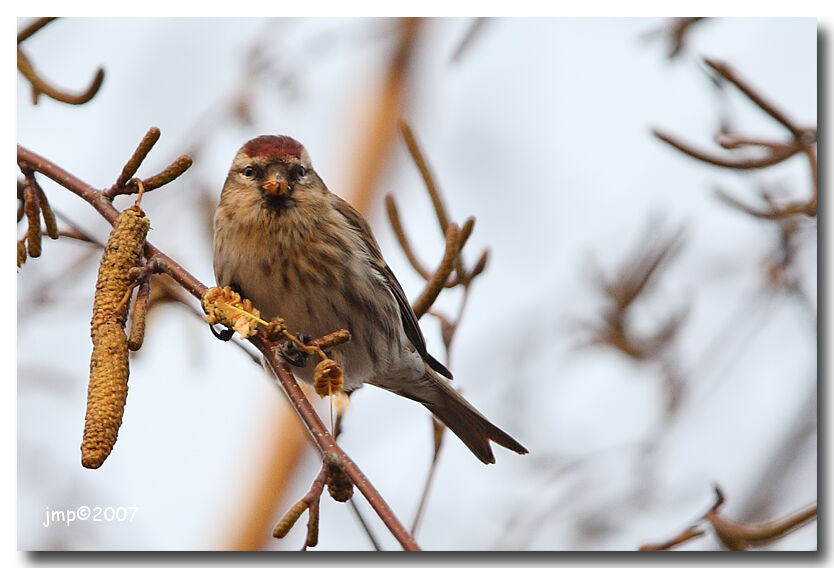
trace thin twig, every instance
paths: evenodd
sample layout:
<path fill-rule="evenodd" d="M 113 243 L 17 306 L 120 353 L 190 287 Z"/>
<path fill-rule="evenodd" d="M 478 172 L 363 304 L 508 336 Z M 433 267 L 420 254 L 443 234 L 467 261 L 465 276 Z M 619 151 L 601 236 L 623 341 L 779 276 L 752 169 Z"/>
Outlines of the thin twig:
<path fill-rule="evenodd" d="M 359 509 L 354 499 L 350 498 L 349 503 L 357 519 L 368 537 L 375 551 L 381 551 L 382 549 L 373 532 L 370 526 Z M 414 534 L 413 529 L 411 534 Z"/>
<path fill-rule="evenodd" d="M 328 471 L 326 466 L 323 466 L 312 484 L 310 489 L 282 518 L 275 527 L 273 533 L 274 537 L 280 539 L 285 537 L 305 510 L 309 511 L 309 516 L 307 534 L 302 550 L 316 546 L 318 542 L 318 525 L 319 505 Z"/>
<path fill-rule="evenodd" d="M 123 188 L 128 181 L 133 178 L 139 167 L 158 140 L 160 136 L 160 130 L 156 127 L 151 127 L 145 135 L 128 161 L 124 166 L 119 176 L 113 186 L 103 192 L 105 196 L 112 197 L 116 194 L 115 192 Z"/>
<path fill-rule="evenodd" d="M 482 32 L 489 19 L 484 17 L 478 17 L 473 19 L 454 51 L 450 59 L 450 63 L 458 63 L 466 52 L 470 50 L 476 39 Z"/>
<path fill-rule="evenodd" d="M 704 531 L 700 529 L 696 525 L 686 528 L 682 532 L 671 539 L 662 543 L 654 544 L 645 544 L 640 546 L 639 551 L 660 551 L 669 550 L 685 543 L 689 541 L 700 537 L 704 535 Z"/>
<path fill-rule="evenodd" d="M 449 223 L 448 218 L 443 202 L 423 154 L 410 127 L 406 121 L 399 119 L 398 125 L 410 153 L 423 179 L 432 201 L 441 231 L 445 232 Z"/>
<path fill-rule="evenodd" d="M 354 462 L 344 453 L 331 436 L 292 375 L 287 363 L 279 360 L 273 350 L 269 349 L 261 337 L 255 336 L 249 339 L 264 355 L 266 361 L 273 371 L 293 407 L 310 431 L 314 442 L 321 455 L 334 454 L 339 466 L 344 470 L 356 487 L 366 498 L 368 502 L 405 550 L 420 550 L 412 536 L 397 519 L 384 500 Z"/>
<path fill-rule="evenodd" d="M 382 497 L 353 461 L 348 457 L 331 436 L 294 378 L 290 369 L 286 363 L 278 360 L 275 351 L 261 338 L 257 336 L 249 339 L 262 354 L 274 373 L 296 412 L 304 423 L 321 455 L 333 454 L 340 467 L 347 474 L 394 536 L 406 550 L 419 550 L 418 544 L 396 517 Z M 19 145 L 17 149 L 17 164 L 40 172 L 90 203 L 112 225 L 119 213 L 99 191 L 48 160 Z M 145 256 L 148 261 L 155 259 L 174 280 L 195 298 L 201 298 L 207 288 L 174 260 L 147 241 L 145 247 Z"/>
<path fill-rule="evenodd" d="M 32 100 L 35 105 L 38 101 L 39 94 L 43 94 L 55 100 L 69 104 L 78 105 L 86 103 L 95 96 L 103 83 L 104 75 L 104 70 L 101 68 L 98 69 L 91 83 L 83 93 L 76 94 L 68 93 L 50 85 L 37 73 L 29 60 L 19 47 L 17 53 L 17 65 L 18 69 L 30 83 L 32 87 Z"/>
<path fill-rule="evenodd" d="M 737 72 L 726 63 L 715 59 L 708 58 L 704 58 L 705 63 L 737 88 L 755 104 L 791 132 L 798 141 L 806 137 L 807 131 L 799 127 L 780 110 L 768 101 L 745 81 L 738 76 Z"/>
<path fill-rule="evenodd" d="M 755 209 L 752 207 L 741 202 L 721 188 L 717 188 L 715 191 L 717 197 L 726 204 L 743 211 L 751 216 L 766 219 L 774 220 L 787 218 L 799 214 L 806 214 L 813 217 L 816 213 L 816 206 L 815 202 L 796 202 L 764 210 Z"/>
<path fill-rule="evenodd" d="M 784 518 L 768 522 L 756 524 L 741 523 L 727 519 L 720 514 L 720 510 L 726 500 L 719 487 L 715 486 L 716 500 L 709 510 L 693 524 L 671 539 L 659 544 L 645 544 L 640 547 L 640 551 L 651 551 L 668 550 L 705 534 L 700 526 L 709 525 L 722 545 L 729 550 L 747 550 L 751 548 L 765 546 L 781 538 L 814 520 L 817 515 L 817 505 L 813 504 L 788 515 Z"/>
<path fill-rule="evenodd" d="M 805 145 L 803 150 L 808 158 L 811 174 L 813 195 L 807 205 L 807 215 L 816 216 L 817 212 L 818 190 L 818 164 L 816 150 L 809 145 Z"/>
<path fill-rule="evenodd" d="M 454 269 L 460 250 L 460 231 L 455 223 L 450 223 L 446 230 L 446 245 L 444 255 L 440 265 L 426 285 L 423 291 L 418 298 L 414 301 L 412 305 L 414 312 L 418 319 L 429 309 L 443 289 L 445 283 Z"/>
<path fill-rule="evenodd" d="M 57 19 L 56 17 L 42 17 L 34 20 L 18 32 L 17 39 L 18 44 L 22 42 L 51 22 Z"/>
<path fill-rule="evenodd" d="M 766 168 L 781 163 L 802 151 L 802 145 L 795 143 L 772 148 L 766 156 L 760 158 L 732 159 L 710 154 L 687 144 L 668 134 L 653 128 L 653 133 L 656 137 L 686 154 L 700 161 L 713 165 L 732 169 L 745 170 Z"/>
<path fill-rule="evenodd" d="M 437 470 L 440 452 L 442 446 L 443 434 L 445 430 L 445 425 L 433 418 L 432 421 L 432 426 L 434 433 L 434 448 L 433 455 L 420 500 L 411 527 L 411 533 L 416 535 L 418 528 L 428 501 L 429 492 Z"/>
<path fill-rule="evenodd" d="M 385 198 L 386 210 L 391 224 L 399 243 L 412 267 L 426 280 L 430 279 L 431 275 L 418 259 L 405 234 L 399 215 L 395 201 L 392 195 L 388 194 Z"/>

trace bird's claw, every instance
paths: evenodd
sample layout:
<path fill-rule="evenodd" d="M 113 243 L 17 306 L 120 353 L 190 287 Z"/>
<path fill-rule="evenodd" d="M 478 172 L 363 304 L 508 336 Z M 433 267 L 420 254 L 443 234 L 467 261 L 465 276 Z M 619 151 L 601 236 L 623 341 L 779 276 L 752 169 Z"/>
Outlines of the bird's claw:
<path fill-rule="evenodd" d="M 229 341 L 232 337 L 234 333 L 234 329 L 226 328 L 218 332 L 211 324 L 210 329 L 215 337 L 223 341 Z"/>
<path fill-rule="evenodd" d="M 307 362 L 308 354 L 301 350 L 296 343 L 290 340 L 288 340 L 280 346 L 280 352 L 284 359 L 291 365 L 301 368 L 305 367 Z M 312 339 L 308 334 L 300 333 L 295 336 L 303 343 L 306 344 Z"/>

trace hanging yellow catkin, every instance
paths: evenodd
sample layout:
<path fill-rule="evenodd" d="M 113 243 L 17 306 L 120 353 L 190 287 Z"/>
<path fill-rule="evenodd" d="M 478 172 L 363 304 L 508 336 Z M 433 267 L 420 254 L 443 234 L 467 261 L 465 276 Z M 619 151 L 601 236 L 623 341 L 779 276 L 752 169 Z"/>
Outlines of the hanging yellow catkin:
<path fill-rule="evenodd" d="M 127 338 L 124 331 L 127 308 L 126 298 L 132 289 L 128 270 L 140 264 L 146 236 L 150 227 L 149 220 L 137 205 L 120 212 L 105 248 L 98 273 L 91 326 L 93 346 L 82 449 L 82 466 L 93 469 L 100 467 L 113 449 L 121 423 L 127 396 L 127 384 L 129 372 Z"/>
<path fill-rule="evenodd" d="M 34 258 L 40 256 L 41 252 L 41 244 L 40 205 L 35 191 L 31 184 L 27 184 L 24 191 L 24 208 L 28 223 L 28 228 L 26 236 L 27 247 L 29 256 Z"/>

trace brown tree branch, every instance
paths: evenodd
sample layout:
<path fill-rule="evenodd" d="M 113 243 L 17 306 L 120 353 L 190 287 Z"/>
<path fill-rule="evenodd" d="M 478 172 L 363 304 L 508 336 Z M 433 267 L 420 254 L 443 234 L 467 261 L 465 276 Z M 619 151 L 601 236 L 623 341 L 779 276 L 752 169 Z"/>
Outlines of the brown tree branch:
<path fill-rule="evenodd" d="M 683 50 L 686 44 L 686 40 L 693 25 L 706 19 L 702 17 L 678 17 L 676 18 L 671 18 L 662 26 L 656 29 L 651 30 L 643 36 L 648 39 L 660 36 L 668 41 L 669 49 L 667 56 L 669 60 L 676 58 Z"/>
<path fill-rule="evenodd" d="M 86 103 L 96 95 L 103 82 L 104 76 L 104 70 L 101 68 L 98 69 L 90 85 L 82 93 L 74 94 L 66 92 L 48 84 L 35 70 L 31 63 L 19 47 L 17 53 L 17 68 L 31 84 L 32 88 L 32 100 L 33 104 L 37 104 L 39 95 L 43 94 L 55 100 L 69 104 L 78 105 Z"/>
<path fill-rule="evenodd" d="M 388 194 L 385 198 L 386 208 L 390 222 L 400 245 L 407 258 L 412 266 L 425 280 L 429 280 L 432 276 L 429 272 L 422 264 L 414 252 L 406 235 L 400 220 L 399 213 L 394 199 L 392 195 Z"/>
<path fill-rule="evenodd" d="M 805 214 L 811 216 L 816 215 L 816 204 L 815 200 L 808 202 L 795 202 L 780 206 L 775 206 L 771 204 L 768 209 L 757 209 L 743 203 L 731 195 L 721 188 L 717 188 L 715 192 L 717 197 L 729 206 L 736 208 L 754 217 L 772 220 L 784 219 L 799 214 Z"/>
<path fill-rule="evenodd" d="M 766 546 L 813 521 L 817 515 L 817 505 L 813 504 L 788 515 L 782 519 L 756 524 L 742 523 L 730 520 L 723 516 L 719 512 L 725 501 L 722 491 L 716 485 L 715 490 L 716 499 L 714 504 L 698 521 L 667 541 L 657 544 L 645 544 L 640 547 L 640 551 L 653 551 L 668 550 L 705 534 L 701 527 L 709 525 L 724 548 L 729 550 L 742 551 L 752 548 Z"/>
<path fill-rule="evenodd" d="M 757 106 L 790 131 L 799 142 L 806 139 L 808 135 L 808 131 L 798 126 L 781 111 L 765 99 L 766 98 L 740 77 L 738 76 L 737 72 L 726 63 L 715 59 L 708 58 L 704 58 L 704 62 L 721 76 L 732 84 L 747 97 Z"/>
<path fill-rule="evenodd" d="M 467 271 L 463 263 L 461 251 L 472 233 L 475 222 L 475 217 L 468 217 L 459 230 L 455 223 L 451 223 L 440 193 L 423 154 L 409 125 L 405 120 L 400 119 L 398 125 L 411 157 L 418 169 L 433 205 L 438 222 L 446 241 L 444 256 L 438 269 L 430 275 L 417 258 L 403 230 L 393 196 L 386 196 L 386 204 L 390 221 L 401 247 L 415 270 L 427 281 L 424 290 L 411 306 L 419 320 L 431 307 L 443 288 L 464 287 L 456 319 L 452 321 L 438 313 L 431 313 L 441 321 L 441 331 L 446 353 L 447 367 L 449 363 L 451 343 L 463 314 L 472 281 L 485 269 L 489 251 L 484 251 L 471 271 Z M 412 534 L 416 531 L 426 505 L 430 488 L 437 466 L 443 436 L 446 428 L 443 424 L 432 418 L 435 445 L 432 460 L 412 526 Z"/>
<path fill-rule="evenodd" d="M 445 232 L 449 222 L 443 201 L 438 191 L 436 184 L 423 154 L 409 125 L 404 120 L 400 119 L 398 125 L 404 140 L 413 159 L 423 179 L 433 204 L 441 231 Z"/>
<path fill-rule="evenodd" d="M 275 374 L 280 385 L 289 399 L 294 409 L 310 432 L 314 442 L 322 457 L 333 453 L 334 458 L 364 496 L 383 522 L 406 550 L 420 550 L 412 536 L 398 520 L 375 488 L 367 479 L 355 463 L 344 453 L 331 436 L 294 378 L 286 362 L 279 360 L 275 353 L 260 336 L 254 336 L 250 340 L 263 354 L 266 361 Z"/>
<path fill-rule="evenodd" d="M 296 381 L 286 363 L 278 359 L 273 349 L 261 338 L 256 336 L 249 339 L 262 354 L 274 373 L 296 412 L 303 422 L 322 456 L 333 454 L 342 468 L 402 546 L 408 550 L 419 550 L 419 546 L 411 535 L 399 521 L 379 493 L 357 466 L 341 449 L 329 433 Z M 48 160 L 19 145 L 17 151 L 18 165 L 40 172 L 90 203 L 112 225 L 119 213 L 102 193 Z M 194 297 L 200 299 L 207 288 L 174 260 L 150 243 L 145 242 L 145 255 L 147 260 L 157 262 L 169 276 Z"/>
<path fill-rule="evenodd" d="M 759 169 L 769 167 L 782 162 L 802 151 L 802 146 L 794 143 L 771 148 L 766 156 L 760 158 L 736 159 L 726 158 L 711 154 L 687 144 L 672 136 L 657 129 L 652 129 L 653 133 L 656 137 L 684 153 L 700 161 L 716 166 L 740 170 Z"/>
<path fill-rule="evenodd" d="M 22 42 L 48 24 L 57 19 L 56 17 L 42 17 L 34 20 L 18 32 L 17 39 L 18 44 Z"/>
<path fill-rule="evenodd" d="M 743 147 L 756 146 L 766 150 L 766 155 L 757 158 L 737 159 L 714 155 L 689 145 L 666 133 L 653 129 L 653 133 L 656 137 L 693 158 L 712 165 L 740 170 L 767 168 L 782 162 L 799 153 L 803 153 L 807 156 L 810 166 L 813 196 L 807 201 L 792 203 L 786 206 L 778 207 L 771 203 L 769 209 L 759 210 L 746 205 L 719 190 L 718 197 L 727 204 L 755 217 L 772 220 L 777 220 L 799 214 L 803 214 L 814 217 L 817 213 L 818 180 L 816 151 L 817 135 L 816 127 L 801 127 L 765 99 L 763 95 L 743 80 L 726 63 L 712 59 L 704 58 L 705 64 L 736 87 L 751 101 L 763 111 L 787 129 L 794 136 L 792 141 L 780 143 L 757 137 L 744 136 L 730 133 L 723 126 L 716 135 L 715 140 L 722 148 L 731 150 Z"/>
<path fill-rule="evenodd" d="M 160 136 L 160 130 L 156 127 L 151 127 L 145 135 L 128 161 L 125 165 L 113 186 L 103 192 L 105 196 L 112 197 L 117 194 L 134 175 L 139 167 L 158 140 Z"/>
<path fill-rule="evenodd" d="M 443 289 L 445 283 L 453 271 L 460 252 L 460 231 L 457 225 L 453 223 L 446 228 L 446 245 L 444 255 L 440 265 L 426 285 L 423 291 L 417 299 L 413 303 L 412 307 L 418 319 L 429 309 Z"/>

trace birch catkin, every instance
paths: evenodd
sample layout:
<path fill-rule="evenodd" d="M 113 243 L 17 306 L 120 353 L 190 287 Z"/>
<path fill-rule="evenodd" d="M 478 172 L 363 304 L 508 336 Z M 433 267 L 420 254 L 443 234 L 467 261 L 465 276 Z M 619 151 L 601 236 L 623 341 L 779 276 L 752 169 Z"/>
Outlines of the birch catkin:
<path fill-rule="evenodd" d="M 128 364 L 128 344 L 124 329 L 128 302 L 122 301 L 130 294 L 131 282 L 127 271 L 140 264 L 145 240 L 150 224 L 141 209 L 137 205 L 123 211 L 117 218 L 103 254 L 97 279 L 91 326 L 91 335 L 93 343 L 88 391 L 87 407 L 82 445 L 82 466 L 93 469 L 100 467 L 113 449 L 121 423 L 127 396 Z"/>

